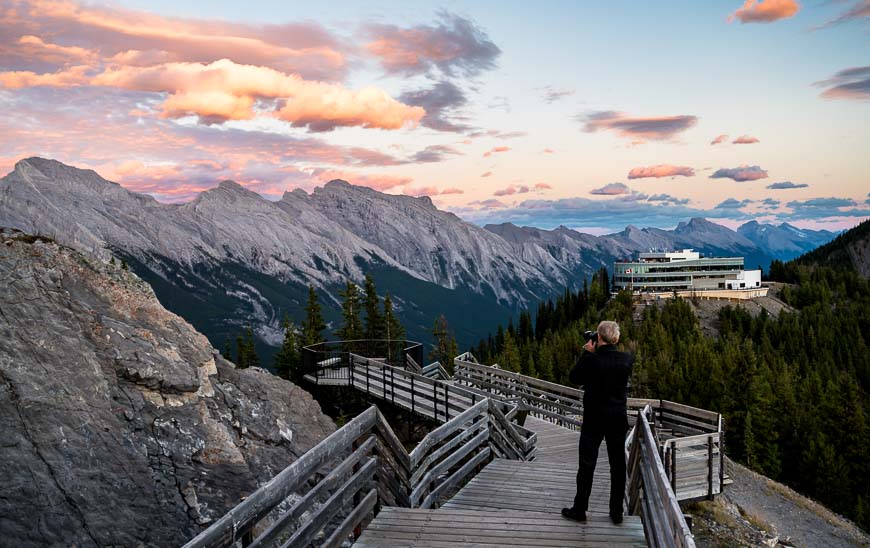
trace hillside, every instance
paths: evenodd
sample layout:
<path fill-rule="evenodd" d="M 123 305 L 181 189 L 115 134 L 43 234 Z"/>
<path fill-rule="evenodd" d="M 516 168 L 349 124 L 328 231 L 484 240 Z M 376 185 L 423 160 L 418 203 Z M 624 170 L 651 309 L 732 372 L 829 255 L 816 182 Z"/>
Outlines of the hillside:
<path fill-rule="evenodd" d="M 261 369 L 238 370 L 215 351 L 206 338 L 178 316 L 162 308 L 147 284 L 130 272 L 38 237 L 3 229 L 0 233 L 0 365 L 0 464 L 0 528 L 3 546 L 179 546 L 333 431 L 335 426 L 306 391 Z"/>
<path fill-rule="evenodd" d="M 795 264 L 808 265 L 824 265 L 840 269 L 853 269 L 863 277 L 870 277 L 870 220 L 866 220 L 856 227 L 841 234 L 831 241 L 804 255 L 795 260 Z"/>

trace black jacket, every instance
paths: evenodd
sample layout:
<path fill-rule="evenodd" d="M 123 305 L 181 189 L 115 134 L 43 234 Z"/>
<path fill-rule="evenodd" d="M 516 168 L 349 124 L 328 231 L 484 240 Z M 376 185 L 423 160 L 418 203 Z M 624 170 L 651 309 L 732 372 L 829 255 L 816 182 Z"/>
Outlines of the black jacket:
<path fill-rule="evenodd" d="M 577 361 L 569 376 L 570 383 L 584 387 L 584 420 L 613 418 L 626 416 L 627 393 L 628 381 L 632 371 L 633 357 L 629 354 L 618 351 L 615 345 L 603 345 L 593 353 L 585 351 Z"/>

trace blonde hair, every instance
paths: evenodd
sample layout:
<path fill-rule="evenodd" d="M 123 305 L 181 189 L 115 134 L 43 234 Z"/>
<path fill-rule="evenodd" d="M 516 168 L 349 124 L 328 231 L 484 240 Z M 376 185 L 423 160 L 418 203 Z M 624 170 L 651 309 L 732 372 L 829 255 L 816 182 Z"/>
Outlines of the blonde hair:
<path fill-rule="evenodd" d="M 600 338 L 607 344 L 615 344 L 618 342 L 620 335 L 620 329 L 618 324 L 613 321 L 603 321 L 598 325 L 597 332 Z"/>

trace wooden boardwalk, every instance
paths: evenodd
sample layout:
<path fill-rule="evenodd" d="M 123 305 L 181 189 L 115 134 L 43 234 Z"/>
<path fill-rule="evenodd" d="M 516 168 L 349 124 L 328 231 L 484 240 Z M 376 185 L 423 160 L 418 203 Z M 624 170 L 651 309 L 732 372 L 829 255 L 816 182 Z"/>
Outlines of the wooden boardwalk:
<path fill-rule="evenodd" d="M 495 459 L 458 492 L 437 510 L 384 507 L 353 546 L 365 547 L 518 546 L 560 547 L 565 546 L 615 547 L 646 546 L 643 526 L 639 517 L 626 515 L 622 525 L 613 525 L 608 517 L 609 469 L 603 443 L 596 469 L 587 523 L 581 524 L 561 518 L 560 511 L 563 506 L 571 506 L 575 492 L 579 433 L 530 416 L 524 426 L 538 434 L 536 459 L 530 462 Z"/>

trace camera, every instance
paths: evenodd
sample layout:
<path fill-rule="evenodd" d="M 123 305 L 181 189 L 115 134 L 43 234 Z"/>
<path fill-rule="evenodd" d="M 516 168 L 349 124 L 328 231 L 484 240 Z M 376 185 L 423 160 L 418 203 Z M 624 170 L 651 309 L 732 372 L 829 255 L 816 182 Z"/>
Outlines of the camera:
<path fill-rule="evenodd" d="M 598 335 L 597 331 L 584 331 L 583 336 L 585 341 L 590 341 L 590 340 L 595 344 L 599 343 L 598 342 Z"/>

